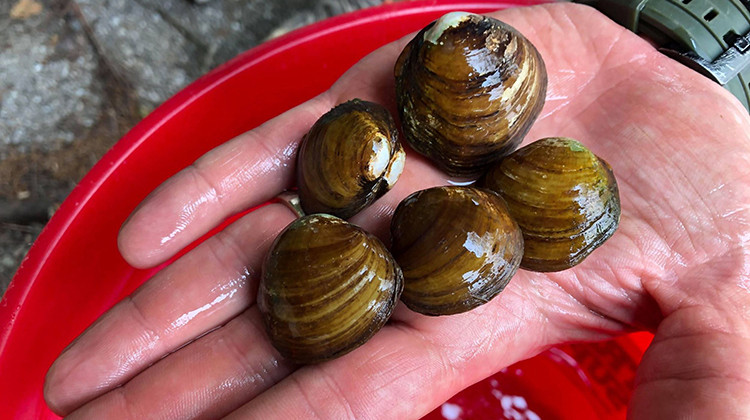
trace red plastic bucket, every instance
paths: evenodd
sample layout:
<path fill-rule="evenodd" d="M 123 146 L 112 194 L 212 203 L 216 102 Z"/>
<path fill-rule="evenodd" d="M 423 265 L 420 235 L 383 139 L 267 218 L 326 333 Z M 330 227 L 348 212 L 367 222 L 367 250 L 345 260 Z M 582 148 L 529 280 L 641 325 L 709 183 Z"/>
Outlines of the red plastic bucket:
<path fill-rule="evenodd" d="M 47 408 L 42 395 L 44 375 L 61 350 L 101 314 L 131 292 L 160 269 L 136 270 L 122 260 L 115 245 L 118 229 L 135 206 L 156 186 L 215 146 L 254 127 L 327 89 L 343 72 L 372 50 L 418 29 L 449 10 L 487 12 L 514 6 L 534 4 L 540 1 L 505 1 L 421 1 L 396 3 L 339 16 L 296 31 L 248 51 L 191 84 L 152 113 L 123 137 L 81 181 L 44 229 L 18 271 L 0 305 L 0 416 L 4 418 L 59 418 Z M 463 392 L 431 414 L 429 418 L 589 418 L 624 418 L 624 406 L 629 395 L 632 375 L 649 337 L 625 337 L 609 343 L 563 346 L 513 366 Z"/>

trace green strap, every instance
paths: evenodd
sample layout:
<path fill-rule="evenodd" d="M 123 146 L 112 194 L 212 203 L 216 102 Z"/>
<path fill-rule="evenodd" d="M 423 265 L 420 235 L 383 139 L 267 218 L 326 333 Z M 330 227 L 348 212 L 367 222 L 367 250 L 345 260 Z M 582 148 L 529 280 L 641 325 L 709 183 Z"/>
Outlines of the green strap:
<path fill-rule="evenodd" d="M 647 36 L 663 48 L 663 52 L 720 83 L 740 100 L 746 109 L 750 110 L 750 12 L 747 7 L 748 0 L 593 0 L 589 1 L 583 0 L 595 7 L 617 22 L 634 32 Z"/>

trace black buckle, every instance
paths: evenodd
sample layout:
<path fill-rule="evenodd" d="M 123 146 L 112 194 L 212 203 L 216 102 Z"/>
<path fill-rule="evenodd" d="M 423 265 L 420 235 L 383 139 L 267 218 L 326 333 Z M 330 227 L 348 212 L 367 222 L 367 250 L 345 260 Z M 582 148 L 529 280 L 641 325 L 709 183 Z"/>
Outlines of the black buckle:
<path fill-rule="evenodd" d="M 725 85 L 742 71 L 750 66 L 750 31 L 747 34 L 737 37 L 733 44 L 713 61 L 708 61 L 694 52 L 682 52 L 664 48 L 659 49 L 661 52 L 670 57 L 708 77 L 714 80 L 721 85 Z M 750 0 L 743 0 L 743 3 L 750 3 Z"/>

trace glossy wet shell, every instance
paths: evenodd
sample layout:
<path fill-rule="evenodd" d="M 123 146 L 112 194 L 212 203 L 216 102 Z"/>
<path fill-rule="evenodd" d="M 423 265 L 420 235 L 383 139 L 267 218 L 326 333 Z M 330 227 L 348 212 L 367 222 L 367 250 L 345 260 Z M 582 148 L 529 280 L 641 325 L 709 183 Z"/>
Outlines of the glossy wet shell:
<path fill-rule="evenodd" d="M 512 27 L 492 18 L 455 11 L 446 15 L 426 27 L 405 47 L 396 64 L 395 71 L 398 107 L 406 141 L 418 152 L 428 157 L 451 176 L 472 177 L 484 172 L 493 163 L 516 148 L 541 111 L 545 98 L 547 79 L 544 63 L 536 48 Z"/>
<path fill-rule="evenodd" d="M 393 254 L 404 273 L 404 291 L 401 299 L 412 310 L 430 315 L 446 315 L 464 312 L 486 303 L 502 291 L 516 271 L 522 258 L 523 242 L 519 228 L 509 215 L 505 204 L 499 196 L 493 192 L 467 187 L 437 187 L 415 193 L 406 198 L 396 209 L 391 226 Z"/>
<path fill-rule="evenodd" d="M 264 263 L 258 296 L 258 305 L 272 344 L 285 357 L 298 363 L 314 363 L 335 358 L 347 353 L 362 345 L 384 325 L 390 316 L 402 290 L 402 275 L 387 249 L 378 239 L 359 228 L 333 216 L 314 214 L 299 219 L 287 227 L 276 239 Z"/>
<path fill-rule="evenodd" d="M 564 270 L 579 263 L 614 234 L 618 226 L 620 215 L 620 203 L 617 185 L 612 169 L 606 162 L 596 156 L 577 141 L 569 138 L 548 138 L 540 140 L 522 148 L 507 157 L 487 174 L 484 185 L 501 194 L 507 203 L 511 214 L 520 226 L 524 236 L 525 248 L 522 268 L 544 272 Z"/>
<path fill-rule="evenodd" d="M 398 131 L 390 114 L 382 105 L 360 100 L 353 100 L 337 106 L 320 118 L 306 135 L 301 143 L 297 160 L 297 178 L 302 209 L 307 213 L 327 213 L 343 218 L 349 218 L 387 192 L 399 177 L 404 165 L 405 154 L 398 138 Z"/>

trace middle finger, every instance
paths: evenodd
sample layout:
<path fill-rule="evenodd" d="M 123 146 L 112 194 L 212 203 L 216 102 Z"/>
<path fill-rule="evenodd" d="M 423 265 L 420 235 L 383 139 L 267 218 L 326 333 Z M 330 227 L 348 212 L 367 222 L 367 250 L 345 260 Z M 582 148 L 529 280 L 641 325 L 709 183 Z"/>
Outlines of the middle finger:
<path fill-rule="evenodd" d="M 281 204 L 271 204 L 250 213 L 205 242 L 176 262 L 159 273 L 130 296 L 115 306 L 94 324 L 54 363 L 47 376 L 47 399 L 56 410 L 66 413 L 93 398 L 123 383 L 154 362 L 198 336 L 226 322 L 255 302 L 261 261 L 273 239 L 293 218 L 293 214 Z"/>

